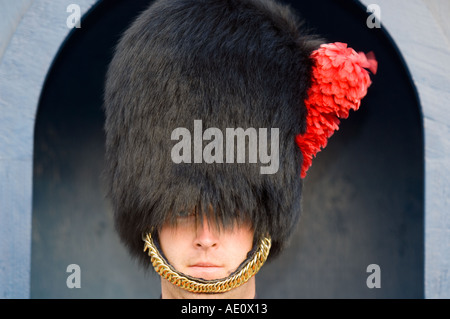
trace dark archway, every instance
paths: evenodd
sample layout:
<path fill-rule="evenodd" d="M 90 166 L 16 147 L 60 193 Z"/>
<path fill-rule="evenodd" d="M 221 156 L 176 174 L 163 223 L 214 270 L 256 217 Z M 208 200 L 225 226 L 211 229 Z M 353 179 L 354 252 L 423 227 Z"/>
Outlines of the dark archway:
<path fill-rule="evenodd" d="M 302 218 L 289 247 L 279 259 L 263 267 L 257 278 L 258 297 L 266 298 L 422 298 L 424 293 L 424 177 L 422 121 L 418 99 L 410 77 L 398 52 L 384 29 L 371 29 L 366 26 L 367 12 L 358 2 L 331 0 L 315 1 L 289 1 L 311 28 L 331 42 L 337 41 L 346 42 L 359 51 L 374 51 L 379 62 L 379 70 L 360 110 L 343 121 L 339 132 L 332 137 L 326 150 L 319 153 L 305 180 Z M 33 187 L 33 231 L 31 277 L 31 298 L 159 298 L 159 278 L 153 275 L 145 275 L 129 258 L 114 232 L 110 208 L 105 200 L 100 176 L 103 165 L 103 114 L 101 109 L 104 77 L 114 46 L 122 32 L 137 14 L 149 4 L 149 0 L 130 1 L 111 0 L 99 2 L 84 18 L 81 29 L 75 30 L 64 43 L 48 75 L 41 97 L 36 120 Z M 82 289 L 70 289 L 66 287 L 67 267 L 77 263 L 81 269 Z M 375 263 L 381 268 L 381 289 L 368 289 L 366 267 Z"/>

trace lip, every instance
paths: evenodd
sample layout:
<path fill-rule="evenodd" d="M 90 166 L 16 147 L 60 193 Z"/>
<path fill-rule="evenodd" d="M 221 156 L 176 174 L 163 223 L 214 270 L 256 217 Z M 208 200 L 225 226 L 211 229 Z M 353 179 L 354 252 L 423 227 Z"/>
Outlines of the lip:
<path fill-rule="evenodd" d="M 196 277 L 208 280 L 213 279 L 215 279 L 223 277 L 224 273 L 224 269 L 222 266 L 215 264 L 207 262 L 198 262 L 189 266 L 188 274 L 194 277 Z"/>
<path fill-rule="evenodd" d="M 223 267 L 209 262 L 198 262 L 189 266 L 189 272 L 192 276 L 207 279 L 215 279 L 219 277 L 223 272 Z"/>
<path fill-rule="evenodd" d="M 191 265 L 190 266 L 190 267 L 203 268 L 221 268 L 221 266 L 214 264 L 206 262 L 201 262 Z"/>
<path fill-rule="evenodd" d="M 212 263 L 204 262 L 200 262 L 193 264 L 188 267 L 192 269 L 205 270 L 216 270 L 221 268 L 223 267 Z"/>

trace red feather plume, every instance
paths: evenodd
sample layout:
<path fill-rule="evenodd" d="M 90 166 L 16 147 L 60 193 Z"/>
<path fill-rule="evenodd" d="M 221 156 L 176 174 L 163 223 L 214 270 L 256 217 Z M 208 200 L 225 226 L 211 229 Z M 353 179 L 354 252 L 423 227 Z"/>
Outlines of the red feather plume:
<path fill-rule="evenodd" d="M 301 172 L 301 178 L 305 177 L 314 157 L 327 145 L 327 141 L 339 127 L 340 118 L 348 118 L 350 110 L 358 110 L 362 99 L 366 94 L 368 88 L 371 84 L 369 73 L 366 68 L 375 74 L 377 69 L 377 62 L 372 52 L 366 55 L 362 52 L 358 53 L 344 43 L 337 42 L 322 45 L 310 55 L 315 61 L 312 72 L 312 84 L 308 92 L 308 97 L 305 101 L 307 112 L 306 122 L 307 126 L 305 133 L 296 136 L 296 142 L 303 154 L 303 162 Z"/>

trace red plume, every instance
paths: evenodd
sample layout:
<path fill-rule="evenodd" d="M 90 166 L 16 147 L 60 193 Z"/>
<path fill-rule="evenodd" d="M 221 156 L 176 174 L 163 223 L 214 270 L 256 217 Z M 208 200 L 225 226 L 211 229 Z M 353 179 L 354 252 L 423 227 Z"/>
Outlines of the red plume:
<path fill-rule="evenodd" d="M 355 111 L 359 109 L 361 99 L 366 95 L 368 88 L 371 84 L 369 73 L 365 68 L 370 69 L 375 75 L 377 68 L 377 62 L 372 51 L 366 55 L 362 52 L 358 53 L 344 43 L 337 42 L 323 45 L 312 53 L 311 57 L 316 61 L 312 71 L 312 84 L 308 92 L 308 97 L 305 101 L 307 112 L 306 122 L 307 126 L 305 133 L 296 136 L 296 141 L 303 154 L 303 161 L 301 173 L 301 178 L 305 177 L 307 171 L 312 164 L 312 160 L 320 150 L 326 147 L 328 140 L 339 127 L 340 118 L 347 118 L 351 109 Z"/>

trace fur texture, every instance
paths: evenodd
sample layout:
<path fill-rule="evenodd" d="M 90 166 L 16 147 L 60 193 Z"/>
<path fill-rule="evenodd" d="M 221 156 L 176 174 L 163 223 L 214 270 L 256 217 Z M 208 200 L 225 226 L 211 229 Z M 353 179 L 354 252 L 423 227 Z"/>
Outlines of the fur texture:
<path fill-rule="evenodd" d="M 295 136 L 305 131 L 305 97 L 310 84 L 312 63 L 310 54 L 318 45 L 317 39 L 304 31 L 289 8 L 269 0 L 161 0 L 154 3 L 135 20 L 120 40 L 108 70 L 105 89 L 106 175 L 118 233 L 133 255 L 149 264 L 148 257 L 143 251 L 142 233 L 160 228 L 165 221 L 174 221 L 179 214 L 194 211 L 201 217 L 213 217 L 216 222 L 225 227 L 248 219 L 252 222 L 256 236 L 269 232 L 273 242 L 270 258 L 276 256 L 282 249 L 297 222 L 301 208 L 302 181 L 300 175 L 302 156 L 295 142 Z M 171 159 L 171 149 L 178 141 L 171 141 L 171 133 L 175 128 L 184 127 L 193 132 L 193 124 L 196 119 L 202 120 L 204 128 L 215 127 L 225 132 L 225 128 L 279 128 L 279 144 L 280 164 L 277 174 L 261 175 L 257 164 L 205 164 L 175 164 Z"/>

